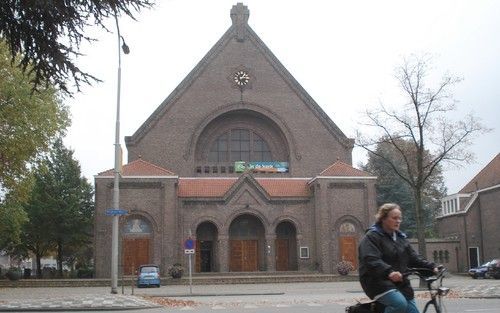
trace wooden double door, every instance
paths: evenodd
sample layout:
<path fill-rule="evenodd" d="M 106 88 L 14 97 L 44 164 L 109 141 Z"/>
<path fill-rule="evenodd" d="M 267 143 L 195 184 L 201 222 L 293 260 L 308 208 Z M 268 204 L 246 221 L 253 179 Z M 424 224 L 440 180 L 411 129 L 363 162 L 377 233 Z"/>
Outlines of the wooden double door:
<path fill-rule="evenodd" d="M 237 272 L 243 272 L 258 271 L 258 240 L 230 240 L 230 271 Z"/>
<path fill-rule="evenodd" d="M 130 275 L 134 274 L 135 270 L 141 265 L 150 263 L 150 238 L 123 238 L 122 255 L 123 275 Z"/>
<path fill-rule="evenodd" d="M 340 237 L 340 248 L 341 260 L 346 261 L 348 261 L 352 263 L 355 269 L 357 268 L 357 242 L 356 237 L 350 236 L 343 236 L 345 237 Z"/>

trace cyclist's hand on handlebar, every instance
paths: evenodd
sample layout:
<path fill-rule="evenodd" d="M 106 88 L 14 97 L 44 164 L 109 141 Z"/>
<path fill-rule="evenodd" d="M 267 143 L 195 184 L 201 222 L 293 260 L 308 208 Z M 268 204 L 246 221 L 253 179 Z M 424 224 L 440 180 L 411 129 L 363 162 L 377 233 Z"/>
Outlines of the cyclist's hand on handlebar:
<path fill-rule="evenodd" d="M 401 282 L 403 279 L 403 275 L 398 271 L 392 271 L 388 276 L 389 279 L 393 282 Z"/>

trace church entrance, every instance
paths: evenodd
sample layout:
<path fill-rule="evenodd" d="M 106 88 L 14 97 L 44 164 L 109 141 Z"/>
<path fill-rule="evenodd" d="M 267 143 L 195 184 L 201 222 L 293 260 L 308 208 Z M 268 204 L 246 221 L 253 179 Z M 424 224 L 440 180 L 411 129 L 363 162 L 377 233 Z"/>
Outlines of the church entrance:
<path fill-rule="evenodd" d="M 244 272 L 264 270 L 264 258 L 265 256 L 263 252 L 265 239 L 264 232 L 264 228 L 261 222 L 257 217 L 247 214 L 243 214 L 234 219 L 230 226 L 229 232 L 230 242 L 230 271 L 235 272 Z"/>
<path fill-rule="evenodd" d="M 216 271 L 216 262 L 215 264 L 216 256 L 217 233 L 218 234 L 216 226 L 210 222 L 202 222 L 197 228 L 196 232 L 196 236 L 197 242 L 196 241 L 195 268 L 195 272 L 211 272 Z"/>
<path fill-rule="evenodd" d="M 297 261 L 297 252 L 296 235 L 296 231 L 295 226 L 291 223 L 286 221 L 280 223 L 276 228 L 276 239 L 275 243 L 276 255 L 276 271 L 286 271 L 297 270 L 298 266 Z"/>
<path fill-rule="evenodd" d="M 258 240 L 231 240 L 230 243 L 231 254 L 230 267 L 230 271 L 239 272 L 243 272 L 258 271 Z"/>
<path fill-rule="evenodd" d="M 133 275 L 136 269 L 141 265 L 150 263 L 149 257 L 150 251 L 150 238 L 127 238 L 123 240 L 123 275 Z"/>
<path fill-rule="evenodd" d="M 356 238 L 354 237 L 346 236 L 340 238 L 340 246 L 341 260 L 346 261 L 348 261 L 352 263 L 355 269 L 357 268 L 357 245 Z"/>
<path fill-rule="evenodd" d="M 133 275 L 136 269 L 141 265 L 151 263 L 151 227 L 148 221 L 147 221 L 141 217 L 130 217 L 123 226 L 122 231 L 123 235 L 122 246 L 122 266 L 124 275 Z"/>

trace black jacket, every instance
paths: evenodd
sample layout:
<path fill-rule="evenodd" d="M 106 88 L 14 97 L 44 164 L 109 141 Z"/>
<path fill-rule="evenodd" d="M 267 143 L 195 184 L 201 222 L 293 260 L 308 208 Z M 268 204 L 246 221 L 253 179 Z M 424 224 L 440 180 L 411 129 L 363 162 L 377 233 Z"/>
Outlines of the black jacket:
<path fill-rule="evenodd" d="M 391 272 L 396 271 L 403 273 L 410 267 L 425 268 L 433 269 L 435 264 L 424 259 L 414 251 L 407 240 L 404 233 L 397 231 L 396 241 L 393 240 L 392 236 L 384 232 L 382 228 L 379 224 L 374 224 L 366 233 L 362 239 L 359 246 L 359 278 L 363 289 L 367 295 L 372 299 L 377 295 L 391 289 L 397 289 L 408 299 L 413 299 L 414 293 L 409 281 L 406 277 L 399 283 L 394 283 L 389 280 L 388 276 Z"/>

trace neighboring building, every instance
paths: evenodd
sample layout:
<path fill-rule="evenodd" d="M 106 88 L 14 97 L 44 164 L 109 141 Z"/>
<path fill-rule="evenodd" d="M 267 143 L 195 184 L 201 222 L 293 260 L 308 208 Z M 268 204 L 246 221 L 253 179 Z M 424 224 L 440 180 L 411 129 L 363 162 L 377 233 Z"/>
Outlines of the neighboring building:
<path fill-rule="evenodd" d="M 352 167 L 351 156 L 354 140 L 346 137 L 343 133 L 291 75 L 247 24 L 249 13 L 247 7 L 239 3 L 231 9 L 232 25 L 201 61 L 132 136 L 126 138 L 129 164 L 123 165 L 120 182 L 120 207 L 130 213 L 120 219 L 120 253 L 123 272 L 127 275 L 143 263 L 157 263 L 165 275 L 167 266 L 177 262 L 187 264 L 182 244 L 189 236 L 196 241 L 195 272 L 319 270 L 326 273 L 334 272 L 336 263 L 343 259 L 357 263 L 357 242 L 374 218 L 376 209 L 375 186 L 376 177 Z M 112 207 L 113 191 L 113 169 L 96 175 L 95 265 L 97 277 L 110 277 L 111 218 L 105 215 L 105 210 Z"/>
<path fill-rule="evenodd" d="M 438 229 L 441 237 L 451 239 L 458 240 L 459 244 L 458 251 L 458 271 L 465 271 L 491 259 L 500 257 L 500 214 L 500 154 L 497 154 L 490 163 L 486 166 L 456 194 L 450 195 L 442 199 L 442 210 L 441 215 L 438 219 Z"/>

